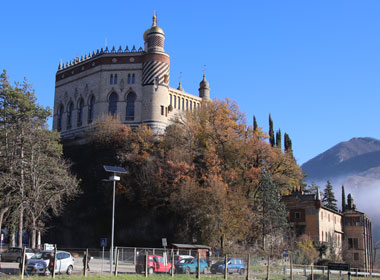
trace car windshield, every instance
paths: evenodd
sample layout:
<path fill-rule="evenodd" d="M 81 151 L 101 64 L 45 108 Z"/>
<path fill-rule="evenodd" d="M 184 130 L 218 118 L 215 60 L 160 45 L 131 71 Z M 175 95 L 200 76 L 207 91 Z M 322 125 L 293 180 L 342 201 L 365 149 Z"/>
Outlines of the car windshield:
<path fill-rule="evenodd" d="M 32 258 L 32 259 L 36 259 L 45 260 L 49 259 L 50 253 L 51 252 L 39 252 L 35 254 Z"/>

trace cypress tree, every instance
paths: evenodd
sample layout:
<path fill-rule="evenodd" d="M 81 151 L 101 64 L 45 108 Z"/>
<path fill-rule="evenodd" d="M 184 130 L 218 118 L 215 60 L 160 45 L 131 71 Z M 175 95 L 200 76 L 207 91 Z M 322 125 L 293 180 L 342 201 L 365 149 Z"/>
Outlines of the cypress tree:
<path fill-rule="evenodd" d="M 292 143 L 290 138 L 288 134 L 286 133 L 284 133 L 284 148 L 286 152 L 292 152 Z"/>
<path fill-rule="evenodd" d="M 343 184 L 342 187 L 342 212 L 345 212 L 346 208 L 346 204 L 345 189 Z"/>
<path fill-rule="evenodd" d="M 281 149 L 282 146 L 281 141 L 281 130 L 279 129 L 276 133 L 276 146 Z"/>
<path fill-rule="evenodd" d="M 273 120 L 272 122 L 271 114 L 269 114 L 269 140 L 272 147 L 275 145 L 275 140 L 273 126 Z"/>
<path fill-rule="evenodd" d="M 253 130 L 256 131 L 257 131 L 258 126 L 257 123 L 256 118 L 257 117 L 253 116 Z"/>
<path fill-rule="evenodd" d="M 327 184 L 324 190 L 322 201 L 323 205 L 335 211 L 338 211 L 337 204 L 336 205 L 337 199 L 336 201 L 335 196 L 333 190 L 333 186 L 332 186 L 330 181 L 328 179 Z"/>

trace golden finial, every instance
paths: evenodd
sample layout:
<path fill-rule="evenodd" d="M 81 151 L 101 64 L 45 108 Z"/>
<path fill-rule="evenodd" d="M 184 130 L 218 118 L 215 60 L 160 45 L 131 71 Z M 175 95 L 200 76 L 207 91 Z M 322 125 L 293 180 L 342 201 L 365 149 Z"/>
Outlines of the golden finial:
<path fill-rule="evenodd" d="M 152 26 L 157 26 L 157 16 L 155 10 L 154 13 L 153 18 L 153 22 Z"/>

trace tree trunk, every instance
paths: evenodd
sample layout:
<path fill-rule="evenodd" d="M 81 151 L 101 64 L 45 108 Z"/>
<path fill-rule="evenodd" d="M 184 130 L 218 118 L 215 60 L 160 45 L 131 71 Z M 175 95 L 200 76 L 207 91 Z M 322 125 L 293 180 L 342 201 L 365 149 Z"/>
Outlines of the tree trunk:
<path fill-rule="evenodd" d="M 32 249 L 36 249 L 36 231 L 34 228 L 32 231 L 31 243 L 31 247 Z"/>
<path fill-rule="evenodd" d="M 0 212 L 0 235 L 1 233 L 3 218 L 4 214 L 8 211 L 9 207 L 7 207 L 3 208 Z"/>
<path fill-rule="evenodd" d="M 23 208 L 23 204 L 21 201 L 19 212 L 19 219 L 18 236 L 18 247 L 22 248 L 23 246 L 22 240 L 23 234 L 23 214 L 24 210 Z"/>
<path fill-rule="evenodd" d="M 37 248 L 40 249 L 41 249 L 41 232 L 42 231 L 38 230 L 37 235 Z"/>
<path fill-rule="evenodd" d="M 11 237 L 10 243 L 11 247 L 15 247 L 15 232 L 12 232 Z"/>

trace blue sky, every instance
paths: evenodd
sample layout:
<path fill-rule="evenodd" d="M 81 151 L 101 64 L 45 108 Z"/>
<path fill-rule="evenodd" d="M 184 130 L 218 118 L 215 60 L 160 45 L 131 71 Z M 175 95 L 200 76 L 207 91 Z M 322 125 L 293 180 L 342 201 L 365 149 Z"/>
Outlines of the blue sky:
<path fill-rule="evenodd" d="M 158 24 L 166 33 L 165 50 L 171 55 L 171 86 L 176 88 L 182 71 L 182 84 L 186 91 L 197 95 L 203 67 L 207 65 L 207 78 L 210 84 L 212 98 L 229 98 L 236 101 L 247 117 L 247 123 L 251 124 L 253 113 L 264 131 L 268 131 L 268 116 L 271 112 L 275 128 L 290 134 L 296 159 L 300 165 L 339 142 L 362 136 L 380 138 L 379 121 L 380 93 L 380 1 L 341 1 L 337 0 L 299 1 L 143 1 L 13 1 L 2 2 L 1 24 L 0 69 L 7 69 L 10 79 L 20 81 L 25 77 L 34 85 L 39 104 L 53 107 L 55 75 L 60 58 L 65 62 L 105 46 L 106 39 L 109 46 L 130 45 L 143 46 L 142 34 L 151 24 L 154 9 L 158 14 Z"/>

